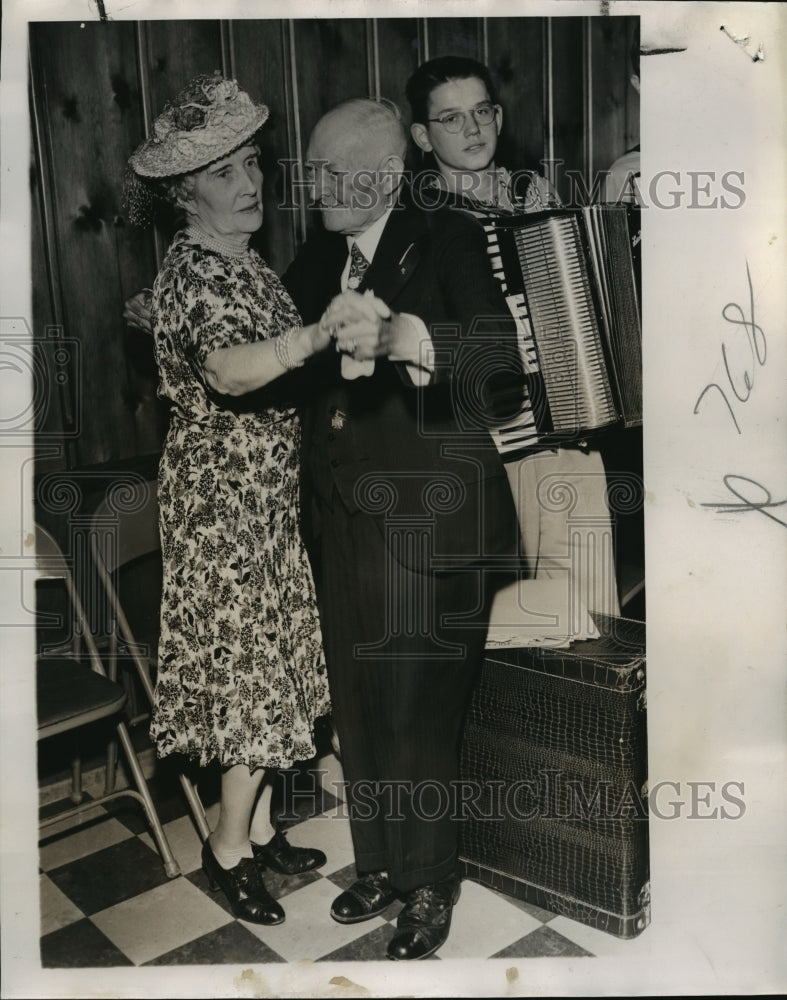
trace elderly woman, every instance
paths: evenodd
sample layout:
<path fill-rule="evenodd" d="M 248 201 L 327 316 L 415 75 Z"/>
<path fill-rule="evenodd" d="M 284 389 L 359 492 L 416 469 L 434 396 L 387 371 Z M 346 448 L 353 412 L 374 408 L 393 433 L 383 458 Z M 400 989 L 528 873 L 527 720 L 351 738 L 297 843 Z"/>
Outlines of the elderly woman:
<path fill-rule="evenodd" d="M 293 848 L 271 824 L 269 772 L 315 756 L 314 721 L 330 711 L 314 584 L 299 530 L 298 476 L 300 427 L 295 409 L 277 397 L 271 384 L 327 344 L 318 326 L 305 327 L 277 276 L 248 244 L 262 223 L 262 179 L 254 137 L 269 115 L 233 82 L 217 75 L 193 80 L 156 120 L 152 136 L 132 154 L 126 195 L 133 221 L 143 222 L 157 193 L 185 214 L 187 225 L 175 235 L 153 289 L 153 329 L 161 395 L 171 402 L 171 420 L 160 464 L 159 497 L 164 573 L 158 670 L 151 730 L 159 756 L 182 753 L 204 765 L 217 760 L 222 768 L 220 819 L 203 847 L 202 862 L 212 889 L 222 888 L 238 918 L 265 924 L 281 923 L 285 912 L 266 890 L 261 874 L 265 867 L 291 874 L 319 866 L 327 860 L 321 851 Z"/>

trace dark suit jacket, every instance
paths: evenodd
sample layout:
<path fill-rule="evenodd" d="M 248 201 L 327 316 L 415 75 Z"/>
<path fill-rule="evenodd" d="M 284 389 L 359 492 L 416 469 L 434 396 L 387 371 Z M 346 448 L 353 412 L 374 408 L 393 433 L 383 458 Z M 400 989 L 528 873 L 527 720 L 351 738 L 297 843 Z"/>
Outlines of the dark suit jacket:
<path fill-rule="evenodd" d="M 517 552 L 516 516 L 503 466 L 486 428 L 493 417 L 490 390 L 502 372 L 520 372 L 515 331 L 497 280 L 492 275 L 483 231 L 476 221 L 446 209 L 427 212 L 415 206 L 406 191 L 390 216 L 359 291 L 369 288 L 394 311 L 415 314 L 425 322 L 437 352 L 436 368 L 428 386 L 414 387 L 404 364 L 377 359 L 373 377 L 348 380 L 341 378 L 338 355 L 331 349 L 308 364 L 310 379 L 304 418 L 304 463 L 307 483 L 329 505 L 337 492 L 348 511 L 365 510 L 378 518 L 382 529 L 391 522 L 430 525 L 437 566 L 467 565 L 486 555 Z M 348 256 L 345 236 L 322 231 L 309 238 L 282 279 L 306 323 L 317 322 L 328 303 L 340 290 L 340 277 Z"/>

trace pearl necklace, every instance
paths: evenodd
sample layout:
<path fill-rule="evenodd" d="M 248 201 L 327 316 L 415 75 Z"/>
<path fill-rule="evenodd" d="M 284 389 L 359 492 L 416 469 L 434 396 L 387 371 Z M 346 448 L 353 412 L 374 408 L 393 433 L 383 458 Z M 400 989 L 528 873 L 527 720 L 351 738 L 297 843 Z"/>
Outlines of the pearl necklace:
<path fill-rule="evenodd" d="M 200 227 L 194 224 L 188 224 L 186 231 L 188 236 L 200 243 L 207 248 L 226 256 L 239 258 L 248 256 L 251 251 L 248 245 L 240 246 L 221 240 L 208 234 Z"/>

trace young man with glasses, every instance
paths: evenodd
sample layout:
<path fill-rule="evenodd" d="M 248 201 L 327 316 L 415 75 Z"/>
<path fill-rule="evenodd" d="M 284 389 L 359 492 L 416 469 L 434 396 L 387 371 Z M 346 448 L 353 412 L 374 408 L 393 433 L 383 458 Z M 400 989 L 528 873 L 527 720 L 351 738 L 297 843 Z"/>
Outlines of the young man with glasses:
<path fill-rule="evenodd" d="M 435 189 L 450 193 L 458 207 L 480 207 L 510 212 L 539 210 L 560 205 L 557 194 L 544 178 L 532 171 L 518 171 L 514 176 L 505 168 L 496 166 L 495 157 L 503 120 L 503 110 L 496 100 L 494 87 L 487 67 L 472 59 L 449 56 L 434 59 L 421 65 L 408 82 L 406 91 L 412 114 L 411 135 L 417 146 L 426 154 L 432 155 L 438 171 L 428 174 L 428 182 Z"/>
<path fill-rule="evenodd" d="M 473 214 L 481 223 L 498 215 L 511 215 L 560 207 L 560 200 L 548 180 L 533 171 L 521 170 L 513 174 L 495 162 L 503 116 L 487 66 L 469 58 L 448 56 L 424 62 L 408 80 L 406 91 L 412 114 L 411 136 L 419 149 L 433 157 L 437 170 L 427 170 L 415 186 L 420 203 L 454 207 Z M 505 464 L 517 508 L 527 564 L 533 577 L 559 576 L 568 571 L 572 586 L 587 610 L 616 615 L 620 613 L 613 565 L 611 524 L 606 495 L 606 474 L 600 452 L 580 442 L 556 448 L 534 451 Z M 578 498 L 574 505 L 548 503 L 556 484 Z M 491 227 L 486 227 L 490 259 L 495 257 L 496 238 Z M 521 322 L 530 323 L 525 313 L 516 315 Z M 504 283 L 504 275 L 499 269 L 496 276 Z"/>

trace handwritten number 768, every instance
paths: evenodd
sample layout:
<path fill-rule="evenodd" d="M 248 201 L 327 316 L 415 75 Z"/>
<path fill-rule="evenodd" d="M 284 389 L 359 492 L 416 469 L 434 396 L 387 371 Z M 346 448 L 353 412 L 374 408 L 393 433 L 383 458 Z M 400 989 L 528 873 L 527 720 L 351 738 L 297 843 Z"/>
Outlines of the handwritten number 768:
<path fill-rule="evenodd" d="M 727 322 L 744 329 L 751 354 L 751 372 L 746 367 L 741 374 L 742 388 L 736 387 L 736 381 L 730 368 L 726 345 L 722 343 L 721 352 L 728 384 L 736 400 L 745 404 L 750 397 L 754 382 L 755 365 L 764 366 L 767 355 L 767 344 L 764 332 L 755 320 L 754 297 L 752 282 L 748 262 L 746 268 L 750 299 L 750 318 L 747 319 L 742 307 L 736 303 L 728 303 L 722 311 L 722 316 Z M 702 401 L 711 390 L 716 390 L 726 406 L 738 434 L 741 432 L 735 413 L 725 391 L 718 382 L 712 382 L 705 386 L 697 399 L 693 412 L 697 414 Z"/>
<path fill-rule="evenodd" d="M 737 303 L 728 303 L 721 312 L 727 322 L 744 329 L 751 356 L 751 370 L 745 367 L 742 373 L 736 373 L 743 382 L 736 386 L 736 379 L 730 369 L 726 346 L 723 342 L 721 352 L 729 387 L 738 403 L 745 404 L 749 399 L 753 389 L 756 366 L 764 366 L 767 355 L 767 344 L 765 334 L 755 319 L 754 296 L 750 270 L 747 261 L 746 268 L 749 291 L 749 319 Z M 725 487 L 735 497 L 735 501 L 703 503 L 703 507 L 712 508 L 719 512 L 757 511 L 786 528 L 787 522 L 772 512 L 776 508 L 782 508 L 787 504 L 787 500 L 775 501 L 767 488 L 749 477 L 743 475 L 727 474 L 723 480 Z M 726 406 L 736 430 L 740 436 L 741 431 L 731 402 L 721 385 L 717 382 L 710 382 L 703 390 L 697 400 L 693 411 L 696 416 L 700 404 L 711 390 L 716 389 Z"/>

